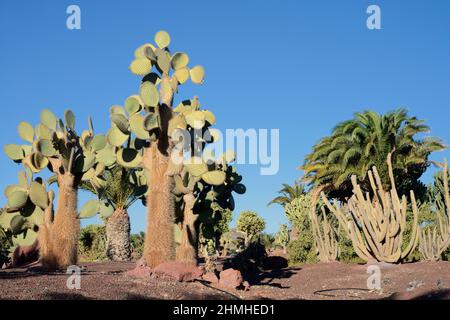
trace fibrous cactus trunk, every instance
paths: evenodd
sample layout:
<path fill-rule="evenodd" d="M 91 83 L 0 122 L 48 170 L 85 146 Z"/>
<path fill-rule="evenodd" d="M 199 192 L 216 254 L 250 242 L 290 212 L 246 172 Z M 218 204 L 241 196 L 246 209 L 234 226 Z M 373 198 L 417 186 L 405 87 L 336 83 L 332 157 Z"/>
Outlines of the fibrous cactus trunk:
<path fill-rule="evenodd" d="M 195 265 L 197 264 L 198 250 L 198 237 L 196 225 L 195 226 L 198 216 L 194 214 L 193 209 L 196 200 L 193 194 L 189 193 L 184 195 L 183 198 L 185 204 L 183 220 L 182 227 L 182 233 L 181 242 L 177 250 L 176 257 L 177 261 L 185 262 L 186 263 Z"/>
<path fill-rule="evenodd" d="M 161 103 L 158 108 L 159 115 L 161 123 L 161 133 L 156 141 L 151 143 L 151 146 L 145 150 L 143 160 L 143 166 L 147 170 L 149 177 L 149 189 L 147 197 L 147 205 L 148 209 L 147 218 L 148 222 L 144 248 L 144 257 L 147 265 L 152 268 L 166 261 L 173 260 L 175 256 L 174 219 L 175 221 L 175 199 L 172 192 L 174 183 L 173 177 L 167 174 L 170 158 L 170 140 L 167 135 L 168 123 L 172 116 L 172 111 L 173 89 L 170 84 L 170 77 L 164 73 L 160 87 Z"/>
<path fill-rule="evenodd" d="M 40 260 L 44 268 L 51 269 L 62 269 L 77 263 L 78 242 L 80 230 L 80 222 L 77 215 L 77 190 L 75 186 L 74 176 L 69 173 L 58 176 L 59 191 L 56 214 L 53 218 L 52 209 L 47 210 L 45 214 L 45 223 L 41 227 L 39 233 L 40 255 Z"/>
<path fill-rule="evenodd" d="M 131 260 L 130 230 L 130 223 L 129 216 L 126 210 L 121 208 L 117 208 L 114 212 L 108 219 L 106 223 L 107 247 L 107 251 L 106 253 L 108 258 L 113 261 L 127 261 Z"/>
<path fill-rule="evenodd" d="M 322 191 L 322 198 L 327 206 L 336 216 L 352 242 L 355 250 L 359 257 L 366 261 L 376 261 L 390 263 L 400 263 L 416 248 L 419 239 L 418 224 L 418 211 L 414 193 L 410 191 L 411 206 L 414 219 L 412 228 L 410 242 L 402 251 L 403 235 L 406 228 L 406 217 L 408 210 L 407 200 L 405 195 L 400 199 L 397 193 L 391 162 L 391 157 L 389 153 L 387 161 L 388 169 L 392 188 L 390 192 L 384 190 L 381 181 L 375 166 L 368 174 L 373 193 L 373 198 L 367 192 L 365 196 L 356 180 L 356 176 L 352 176 L 353 196 L 348 200 L 346 205 L 341 207 L 337 204 L 332 206 Z"/>

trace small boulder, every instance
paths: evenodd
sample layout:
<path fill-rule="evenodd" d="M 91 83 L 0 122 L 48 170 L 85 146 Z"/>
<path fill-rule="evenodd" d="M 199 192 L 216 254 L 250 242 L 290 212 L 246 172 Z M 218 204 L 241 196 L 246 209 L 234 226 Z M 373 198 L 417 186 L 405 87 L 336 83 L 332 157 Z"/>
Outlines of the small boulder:
<path fill-rule="evenodd" d="M 140 258 L 136 263 L 136 265 L 134 269 L 125 272 L 126 276 L 127 275 L 140 278 L 146 278 L 150 277 L 151 273 L 151 269 L 148 267 L 147 266 L 144 258 Z"/>
<path fill-rule="evenodd" d="M 250 289 L 250 285 L 248 281 L 244 281 L 242 284 L 244 291 L 249 291 Z"/>
<path fill-rule="evenodd" d="M 225 270 L 221 272 L 220 273 L 219 285 L 222 287 L 229 289 L 235 289 L 239 287 L 242 283 L 243 282 L 243 278 L 241 272 L 237 270 L 231 268 Z"/>
<path fill-rule="evenodd" d="M 200 278 L 203 274 L 203 270 L 197 266 L 181 262 L 175 261 L 169 261 L 160 264 L 153 269 L 153 272 L 158 275 L 164 275 L 174 279 L 180 282 L 188 282 L 193 281 Z"/>
<path fill-rule="evenodd" d="M 217 276 L 214 272 L 206 272 L 202 277 L 202 279 L 211 283 L 215 284 L 219 282 L 219 278 Z"/>

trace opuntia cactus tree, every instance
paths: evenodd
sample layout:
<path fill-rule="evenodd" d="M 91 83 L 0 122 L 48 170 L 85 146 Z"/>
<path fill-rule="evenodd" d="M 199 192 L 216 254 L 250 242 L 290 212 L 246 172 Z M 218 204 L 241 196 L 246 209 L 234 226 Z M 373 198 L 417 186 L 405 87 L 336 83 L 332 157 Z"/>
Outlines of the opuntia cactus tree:
<path fill-rule="evenodd" d="M 215 122 L 215 116 L 208 110 L 202 110 L 197 98 L 182 101 L 175 109 L 173 105 L 174 97 L 180 86 L 190 79 L 195 84 L 202 84 L 204 77 L 204 69 L 200 66 L 188 67 L 190 59 L 186 53 L 178 52 L 171 54 L 168 48 L 171 41 L 169 34 L 164 31 L 160 31 L 154 36 L 155 44 L 144 44 L 135 51 L 135 57 L 130 66 L 131 72 L 142 77 L 139 94 L 130 96 L 125 102 L 124 107 L 114 106 L 110 108 L 112 126 L 108 133 L 108 142 L 116 148 L 117 163 L 124 168 L 142 167 L 146 173 L 148 186 L 147 201 L 148 219 L 144 255 L 147 265 L 153 267 L 163 262 L 174 259 L 195 262 L 198 228 L 196 214 L 196 207 L 207 184 L 213 189 L 227 183 L 227 175 L 228 165 L 203 159 L 202 152 L 206 143 L 213 142 L 217 134 L 210 128 Z M 181 220 L 180 245 L 176 247 L 174 225 Z M 193 153 L 188 159 L 184 159 L 183 155 L 187 151 Z M 180 145 L 179 140 L 182 136 L 184 142 Z"/>
<path fill-rule="evenodd" d="M 14 161 L 23 165 L 29 176 L 40 172 L 47 168 L 53 175 L 47 182 L 52 183 L 56 182 L 58 186 L 57 206 L 54 215 L 51 196 L 46 193 L 44 185 L 38 180 L 30 182 L 29 192 L 17 189 L 8 196 L 9 211 L 42 210 L 48 210 L 44 216 L 44 222 L 39 229 L 40 259 L 44 267 L 51 269 L 64 268 L 77 263 L 77 248 L 80 224 L 77 212 L 78 187 L 81 181 L 88 179 L 100 186 L 104 181 L 100 178 L 105 166 L 99 159 L 99 152 L 106 146 L 106 137 L 102 135 L 94 135 L 92 122 L 89 117 L 89 130 L 85 130 L 79 135 L 75 130 L 75 116 L 71 110 L 66 110 L 64 114 L 64 120 L 57 118 L 50 110 L 44 109 L 40 115 L 40 123 L 34 127 L 26 122 L 21 122 L 18 127 L 19 136 L 30 144 L 22 145 L 6 145 L 3 150 Z M 29 197 L 30 202 L 24 198 Z M 24 186 L 24 182 L 20 183 Z"/>

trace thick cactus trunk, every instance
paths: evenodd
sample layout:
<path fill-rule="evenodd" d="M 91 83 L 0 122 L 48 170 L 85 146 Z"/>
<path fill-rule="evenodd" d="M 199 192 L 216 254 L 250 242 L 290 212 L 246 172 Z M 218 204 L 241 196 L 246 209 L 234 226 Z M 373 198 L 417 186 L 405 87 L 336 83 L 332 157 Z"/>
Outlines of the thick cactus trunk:
<path fill-rule="evenodd" d="M 197 264 L 198 248 L 198 237 L 196 225 L 197 216 L 194 215 L 193 208 L 195 203 L 195 199 L 194 194 L 191 193 L 184 195 L 183 200 L 184 198 L 185 205 L 182 230 L 182 235 L 181 242 L 177 250 L 176 258 L 178 262 L 179 261 L 195 265 Z"/>
<path fill-rule="evenodd" d="M 152 142 L 150 147 L 145 150 L 143 164 L 149 175 L 149 189 L 147 199 L 147 230 L 144 248 L 144 257 L 147 265 L 152 268 L 165 261 L 174 260 L 175 254 L 174 222 L 175 216 L 175 199 L 172 192 L 174 183 L 173 178 L 167 174 L 170 160 L 170 140 L 167 135 L 168 123 L 172 116 L 172 106 L 173 92 L 168 75 L 163 75 L 160 87 L 161 104 L 158 109 L 161 123 L 161 131 L 159 138 L 156 142 Z"/>
<path fill-rule="evenodd" d="M 77 263 L 78 242 L 80 229 L 80 223 L 77 214 L 77 190 L 74 186 L 74 179 L 72 175 L 59 176 L 59 190 L 56 214 L 52 223 L 48 223 L 51 215 L 48 213 L 45 224 L 40 231 L 39 240 L 41 249 L 40 256 L 41 261 L 44 267 L 48 269 L 62 269 Z"/>
<path fill-rule="evenodd" d="M 126 210 L 120 208 L 115 210 L 111 217 L 109 217 L 106 223 L 107 247 L 107 255 L 110 260 L 117 261 L 127 261 L 131 260 L 130 230 L 130 222 L 128 214 Z"/>

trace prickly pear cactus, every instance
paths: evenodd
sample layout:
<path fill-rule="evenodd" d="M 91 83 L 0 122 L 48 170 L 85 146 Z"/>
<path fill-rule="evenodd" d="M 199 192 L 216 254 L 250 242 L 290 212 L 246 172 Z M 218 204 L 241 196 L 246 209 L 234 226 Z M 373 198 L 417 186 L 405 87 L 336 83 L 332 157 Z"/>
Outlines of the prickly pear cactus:
<path fill-rule="evenodd" d="M 138 94 L 132 95 L 124 102 L 124 106 L 111 106 L 110 115 L 112 124 L 107 136 L 108 143 L 115 147 L 114 153 L 118 164 L 126 168 L 143 168 L 147 174 L 149 190 L 147 194 L 148 214 L 148 226 L 144 254 L 147 265 L 153 267 L 165 261 L 175 259 L 190 262 L 196 261 L 198 227 L 196 223 L 199 214 L 195 212 L 202 202 L 207 192 L 202 190 L 213 190 L 227 184 L 227 165 L 226 160 L 230 158 L 230 152 L 218 162 L 205 160 L 202 153 L 206 144 L 214 141 L 218 135 L 211 127 L 216 121 L 214 114 L 210 111 L 202 109 L 197 98 L 183 101 L 174 108 L 173 104 L 174 96 L 182 85 L 190 79 L 195 84 L 203 84 L 205 72 L 202 66 L 189 67 L 190 59 L 185 52 L 171 52 L 168 48 L 172 40 L 167 32 L 159 31 L 154 38 L 154 44 L 147 43 L 136 49 L 133 60 L 130 65 L 131 72 L 142 78 Z M 181 244 L 176 248 L 174 230 L 175 221 L 180 222 Z M 183 156 L 186 151 L 191 152 L 191 157 L 183 162 Z M 184 143 L 179 143 L 180 138 Z"/>
<path fill-rule="evenodd" d="M 39 229 L 39 236 L 42 263 L 47 267 L 52 269 L 65 267 L 77 263 L 77 248 L 79 228 L 79 221 L 77 211 L 77 192 L 80 181 L 88 180 L 100 188 L 104 183 L 100 176 L 107 166 L 104 162 L 108 160 L 103 151 L 107 144 L 107 138 L 103 135 L 95 135 L 91 119 L 88 120 L 89 130 L 83 131 L 80 136 L 75 129 L 75 116 L 71 110 L 66 110 L 64 114 L 64 120 L 57 118 L 49 109 L 44 109 L 40 115 L 40 122 L 35 127 L 24 121 L 19 124 L 18 129 L 19 135 L 27 144 L 17 145 L 9 144 L 4 147 L 5 153 L 14 161 L 22 164 L 29 178 L 47 168 L 54 174 L 47 183 L 57 182 L 59 188 L 56 215 L 53 215 L 53 206 L 44 184 L 39 178 L 29 182 L 27 191 L 14 186 L 8 189 L 8 211 L 29 214 L 27 221 L 31 217 L 38 217 L 41 211 L 48 211 L 44 216 L 44 222 Z M 25 178 L 19 177 L 19 186 L 25 187 Z"/>

